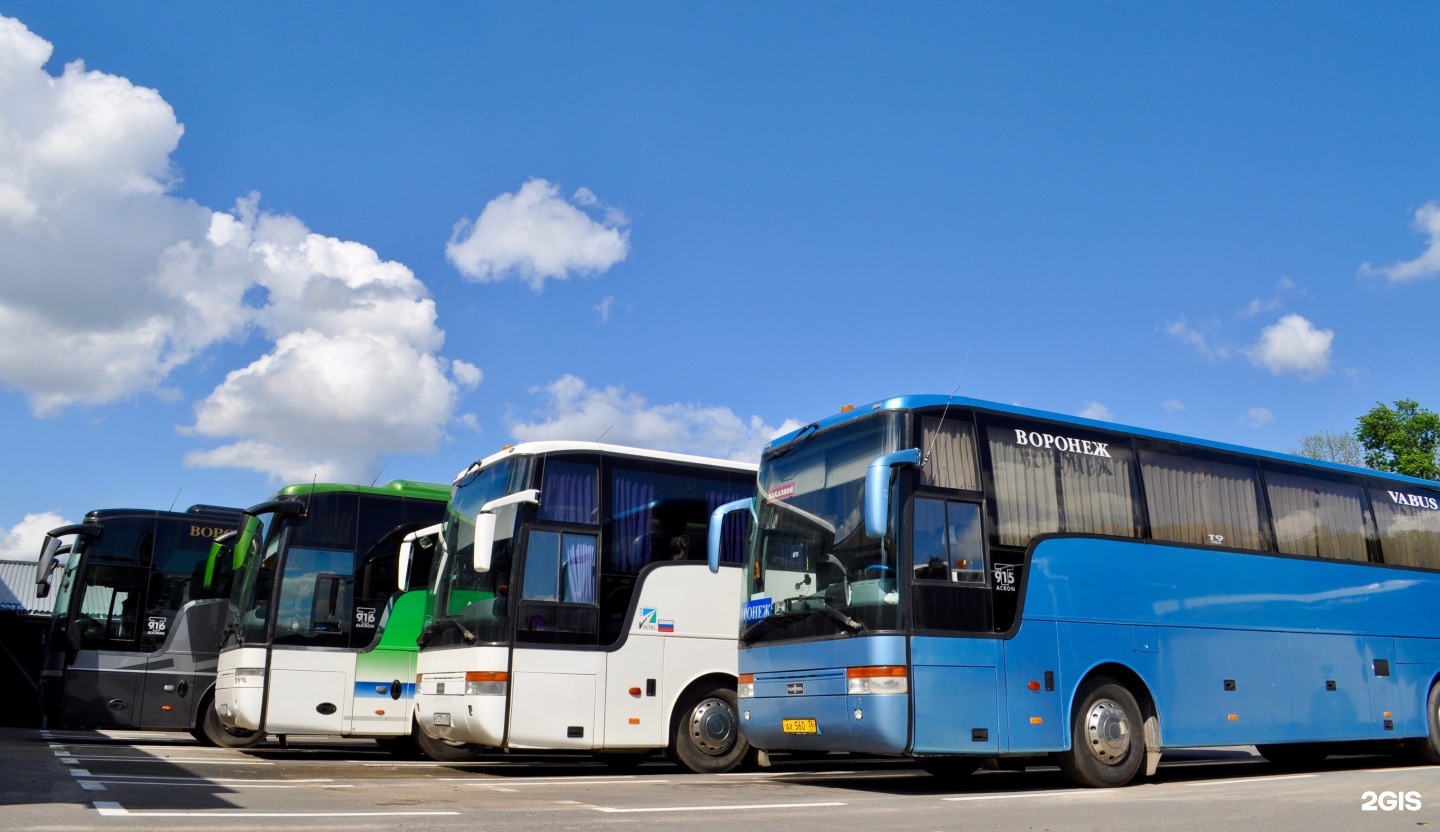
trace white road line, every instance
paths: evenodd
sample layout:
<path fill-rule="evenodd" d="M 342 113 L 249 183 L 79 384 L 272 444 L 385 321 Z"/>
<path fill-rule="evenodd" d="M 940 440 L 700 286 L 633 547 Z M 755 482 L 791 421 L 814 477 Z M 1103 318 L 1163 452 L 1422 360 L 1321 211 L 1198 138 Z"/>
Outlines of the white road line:
<path fill-rule="evenodd" d="M 80 787 L 84 790 L 91 791 L 106 791 L 106 787 L 99 782 L 87 780 L 79 783 Z"/>
<path fill-rule="evenodd" d="M 499 779 L 492 781 L 473 781 L 461 785 L 496 788 L 502 786 L 547 786 L 570 785 L 624 785 L 649 784 L 666 784 L 673 781 L 663 779 L 649 780 L 627 780 L 623 781 L 582 779 L 570 780 L 562 779 L 528 782 L 517 782 L 507 779 Z"/>
<path fill-rule="evenodd" d="M 1208 786 L 1220 784 L 1237 784 L 1263 782 L 1279 780 L 1312 778 L 1319 777 L 1319 774 L 1292 774 L 1288 775 L 1262 776 L 1239 778 L 1231 778 L 1215 780 L 1192 782 L 1185 784 L 1191 786 Z"/>
<path fill-rule="evenodd" d="M 127 780 L 121 781 L 107 779 L 83 780 L 82 786 L 91 783 L 109 783 L 113 785 L 136 786 L 163 786 L 168 788 L 185 787 L 205 787 L 231 789 L 242 788 L 265 789 L 299 789 L 316 787 L 303 784 L 294 785 L 284 784 L 269 784 L 238 782 L 225 783 L 203 782 L 186 782 L 182 783 L 166 782 L 154 782 Z M 318 788 L 354 788 L 354 785 L 342 785 L 324 784 Z"/>
<path fill-rule="evenodd" d="M 277 764 L 270 761 L 259 761 L 242 759 L 226 760 L 208 760 L 184 758 L 144 757 L 112 756 L 79 756 L 73 759 L 81 760 L 134 763 L 181 763 L 189 765 L 236 765 L 259 766 L 272 766 Z"/>
<path fill-rule="evenodd" d="M 145 811 L 131 812 L 115 802 L 96 801 L 92 804 L 102 817 L 204 817 L 227 818 L 276 818 L 299 817 L 376 817 L 460 815 L 459 811 L 389 811 L 367 812 L 218 812 L 196 811 Z"/>
<path fill-rule="evenodd" d="M 749 810 L 830 807 L 849 805 L 842 802 L 812 802 L 810 803 L 788 803 L 766 804 L 688 806 L 682 807 L 654 807 L 624 808 L 589 806 L 593 810 L 606 813 L 642 813 Z"/>
<path fill-rule="evenodd" d="M 1072 797 L 1105 795 L 1113 793 L 1097 789 L 1071 789 L 1067 790 L 1017 792 L 949 797 L 939 798 L 943 801 L 958 802 L 1015 799 L 1038 797 Z"/>
<path fill-rule="evenodd" d="M 83 777 L 91 777 L 89 770 L 78 768 L 69 769 L 70 774 L 74 777 L 80 778 Z"/>
<path fill-rule="evenodd" d="M 290 779 L 214 778 L 147 775 L 133 775 L 113 774 L 93 775 L 86 772 L 78 776 L 103 778 L 108 782 L 167 782 L 184 781 L 221 784 L 238 783 L 318 784 L 326 784 L 335 782 L 332 778 Z"/>
<path fill-rule="evenodd" d="M 572 782 L 576 780 L 584 780 L 590 782 L 619 783 L 636 782 L 637 775 L 615 775 L 611 776 L 596 775 L 592 776 L 576 776 L 572 778 L 558 776 L 540 777 L 516 777 L 494 776 L 486 780 L 478 780 L 473 777 L 461 777 L 427 778 L 425 782 L 447 782 L 480 783 L 497 782 L 506 784 L 525 783 L 557 783 Z"/>

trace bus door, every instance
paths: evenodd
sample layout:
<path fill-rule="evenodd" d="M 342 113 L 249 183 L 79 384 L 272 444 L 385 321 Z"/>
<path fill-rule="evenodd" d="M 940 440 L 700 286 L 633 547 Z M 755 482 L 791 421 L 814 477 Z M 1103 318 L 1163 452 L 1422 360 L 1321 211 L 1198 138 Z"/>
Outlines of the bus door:
<path fill-rule="evenodd" d="M 992 754 L 1000 750 L 999 659 L 1001 641 L 991 638 L 973 638 L 991 632 L 992 614 L 982 503 L 917 494 L 909 506 L 908 570 L 914 632 L 911 649 L 914 720 L 911 742 L 915 753 Z"/>
<path fill-rule="evenodd" d="M 67 635 L 73 648 L 64 676 L 63 721 L 70 725 L 115 728 L 127 728 L 137 724 L 141 711 L 142 686 L 148 659 L 139 646 L 140 615 L 147 573 L 142 567 L 90 562 L 83 567 L 81 588 L 72 596 L 72 617 Z"/>
<path fill-rule="evenodd" d="M 606 654 L 598 649 L 599 608 L 596 601 L 597 535 L 592 532 L 557 528 L 530 528 L 526 536 L 522 575 L 515 627 L 515 648 L 512 655 L 508 744 L 515 747 L 592 748 L 604 741 L 597 734 L 596 710 L 604 710 L 601 700 Z"/>

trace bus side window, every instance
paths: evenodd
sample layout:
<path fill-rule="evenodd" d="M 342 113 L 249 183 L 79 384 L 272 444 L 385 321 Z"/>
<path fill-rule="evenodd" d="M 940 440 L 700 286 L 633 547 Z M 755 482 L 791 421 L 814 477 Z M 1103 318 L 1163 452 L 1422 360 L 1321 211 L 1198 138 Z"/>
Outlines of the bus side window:
<path fill-rule="evenodd" d="M 1210 459 L 1141 450 L 1141 465 L 1153 539 L 1230 548 L 1261 550 L 1265 548 L 1258 502 L 1258 474 L 1255 467 Z"/>
<path fill-rule="evenodd" d="M 1379 526 L 1383 561 L 1388 564 L 1435 569 L 1440 569 L 1440 492 L 1406 483 L 1369 482 L 1369 491 Z"/>
<path fill-rule="evenodd" d="M 1368 561 L 1367 542 L 1368 522 L 1364 506 L 1364 497 L 1358 485 L 1283 473 L 1266 468 L 1264 475 L 1279 552 L 1287 554 L 1360 561 Z"/>

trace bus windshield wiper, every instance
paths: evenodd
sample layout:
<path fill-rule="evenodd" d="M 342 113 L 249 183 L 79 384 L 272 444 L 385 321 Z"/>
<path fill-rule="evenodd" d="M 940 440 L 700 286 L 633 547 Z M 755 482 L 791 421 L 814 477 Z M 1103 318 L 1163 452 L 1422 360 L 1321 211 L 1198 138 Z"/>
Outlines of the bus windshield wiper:
<path fill-rule="evenodd" d="M 434 619 L 425 625 L 417 639 L 417 645 L 423 648 L 432 640 L 435 635 L 448 626 L 452 626 L 458 629 L 467 643 L 472 643 L 476 641 L 474 633 L 467 629 L 456 616 L 448 616 L 443 618 Z"/>
<path fill-rule="evenodd" d="M 748 641 L 775 627 L 801 618 L 812 612 L 818 611 L 823 613 L 851 632 L 859 632 L 865 630 L 865 624 L 824 603 L 817 605 L 809 605 L 772 614 L 751 625 L 742 632 L 741 640 Z"/>

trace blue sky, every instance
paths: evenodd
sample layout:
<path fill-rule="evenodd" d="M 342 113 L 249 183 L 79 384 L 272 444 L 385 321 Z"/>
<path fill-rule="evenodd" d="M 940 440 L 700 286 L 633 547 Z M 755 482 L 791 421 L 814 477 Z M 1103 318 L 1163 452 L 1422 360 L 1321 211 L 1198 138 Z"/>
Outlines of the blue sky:
<path fill-rule="evenodd" d="M 1430 340 L 1440 301 L 1439 11 L 1432 5 L 1220 4 L 751 4 L 298 4 L 294 5 L 0 3 L 0 460 L 0 552 L 28 553 L 37 528 L 105 505 L 254 504 L 287 479 L 438 479 L 516 439 L 561 435 L 744 458 L 780 428 L 893 394 L 959 390 L 966 395 L 1283 451 L 1317 429 L 1346 430 L 1375 402 L 1407 397 L 1440 409 Z"/>

